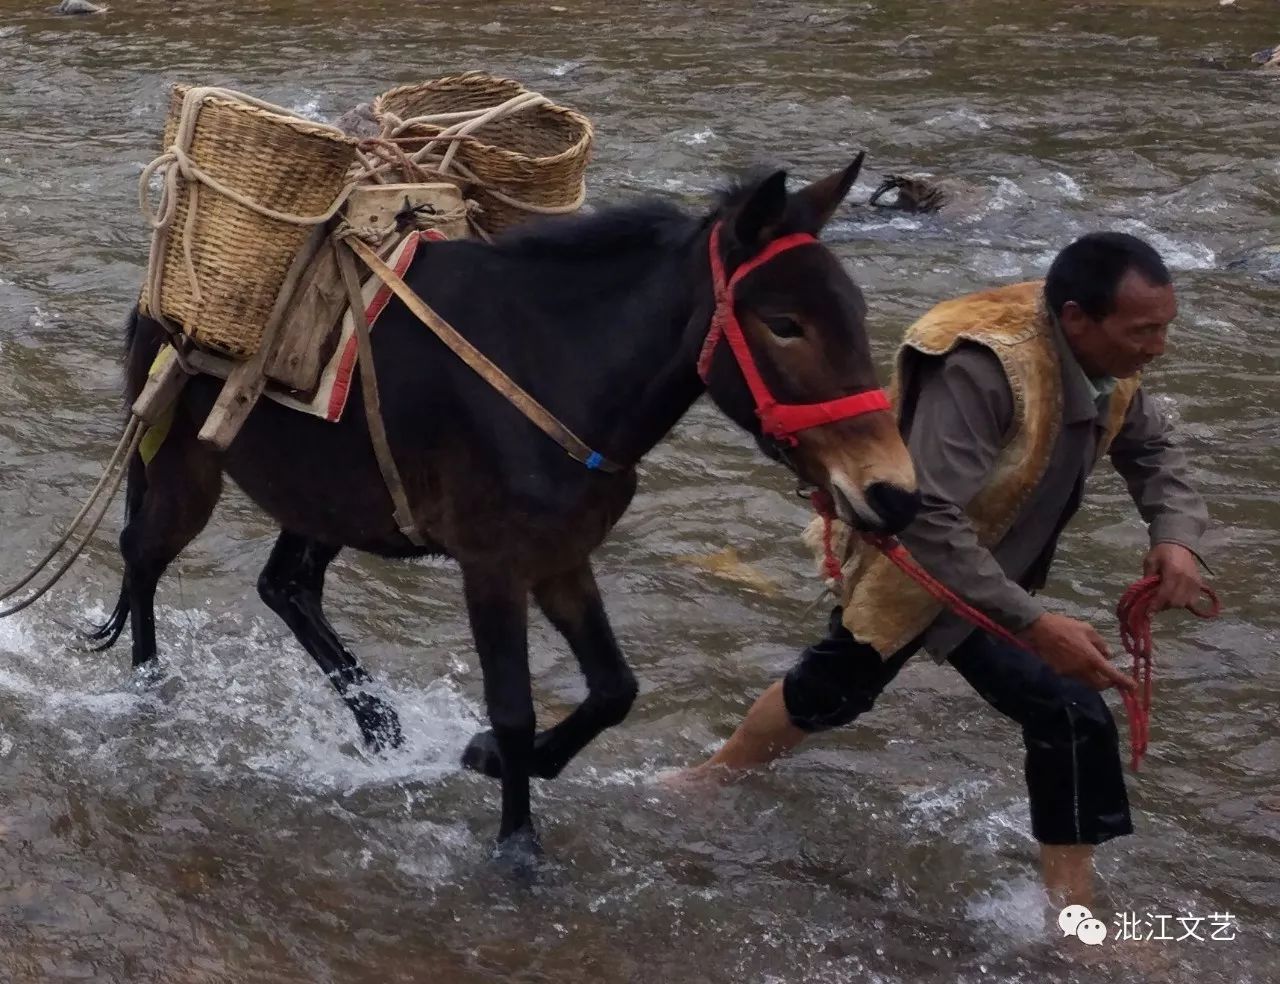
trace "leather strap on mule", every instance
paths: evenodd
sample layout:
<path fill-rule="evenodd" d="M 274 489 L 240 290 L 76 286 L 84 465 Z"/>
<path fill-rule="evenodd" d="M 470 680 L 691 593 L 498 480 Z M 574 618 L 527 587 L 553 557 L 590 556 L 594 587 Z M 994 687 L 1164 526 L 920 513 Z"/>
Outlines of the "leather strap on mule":
<path fill-rule="evenodd" d="M 717 222 L 709 236 L 709 251 L 715 301 L 715 308 L 710 329 L 699 358 L 698 372 L 705 385 L 708 379 L 712 358 L 721 339 L 726 340 L 754 399 L 763 433 L 779 441 L 793 446 L 798 443 L 795 435 L 804 430 L 873 412 L 889 410 L 891 403 L 882 389 L 873 389 L 832 400 L 808 404 L 782 404 L 772 394 L 759 371 L 734 310 L 734 288 L 747 275 L 784 251 L 819 242 L 808 233 L 793 233 L 773 241 L 759 253 L 738 266 L 730 277 L 726 277 L 719 246 L 721 223 Z"/>
<path fill-rule="evenodd" d="M 611 461 L 579 439 L 572 431 L 470 343 L 432 309 L 386 264 L 363 242 L 351 236 L 346 242 L 369 268 L 405 305 L 408 309 L 466 364 L 525 415 L 530 421 L 556 442 L 573 458 L 589 469 L 612 474 L 623 471 L 625 467 Z"/>
<path fill-rule="evenodd" d="M 376 459 L 384 481 L 392 500 L 394 518 L 402 534 L 418 547 L 425 544 L 413 516 L 404 486 L 389 445 L 381 410 L 365 305 L 353 256 L 341 240 L 330 239 L 348 297 L 357 343 L 360 378 L 367 423 Z"/>

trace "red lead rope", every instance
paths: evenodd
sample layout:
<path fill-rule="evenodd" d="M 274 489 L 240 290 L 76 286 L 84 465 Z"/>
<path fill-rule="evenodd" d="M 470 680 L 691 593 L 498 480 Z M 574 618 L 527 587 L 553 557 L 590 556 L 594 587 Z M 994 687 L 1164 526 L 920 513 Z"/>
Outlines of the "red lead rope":
<path fill-rule="evenodd" d="M 1152 674 L 1154 650 L 1152 635 L 1153 604 L 1160 580 L 1158 576 L 1151 575 L 1140 579 L 1123 593 L 1117 607 L 1121 639 L 1126 650 L 1134 659 L 1134 676 L 1139 685 L 1138 694 L 1127 693 L 1122 694 L 1129 717 L 1131 743 L 1132 767 L 1136 772 L 1148 747 L 1150 710 L 1152 701 Z M 1190 606 L 1186 609 L 1202 620 L 1216 618 L 1221 612 L 1220 600 L 1212 589 L 1205 587 L 1202 593 L 1209 603 L 1207 608 Z"/>
<path fill-rule="evenodd" d="M 1160 578 L 1146 575 L 1124 592 L 1117 607 L 1122 644 L 1134 661 L 1133 675 L 1139 684 L 1137 693 L 1121 691 L 1129 725 L 1131 748 L 1131 768 L 1137 772 L 1148 747 L 1150 714 L 1152 703 L 1152 674 L 1154 647 L 1152 636 L 1152 608 Z M 897 539 L 887 535 L 864 533 L 861 538 L 884 554 L 886 558 L 950 611 L 998 639 L 1024 651 L 1034 653 L 1034 648 L 961 599 L 958 595 L 923 569 Z M 810 499 L 823 521 L 824 573 L 838 583 L 842 580 L 841 565 L 833 550 L 833 505 L 826 490 L 815 490 Z M 1216 618 L 1222 610 L 1217 595 L 1207 586 L 1203 592 L 1209 603 L 1207 608 L 1188 607 L 1191 613 L 1202 619 Z"/>

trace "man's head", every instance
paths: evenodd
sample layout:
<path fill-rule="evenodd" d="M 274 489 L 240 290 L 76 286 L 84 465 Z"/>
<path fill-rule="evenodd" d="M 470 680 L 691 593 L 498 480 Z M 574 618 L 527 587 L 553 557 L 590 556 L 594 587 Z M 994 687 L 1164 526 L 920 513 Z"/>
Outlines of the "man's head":
<path fill-rule="evenodd" d="M 1045 294 L 1049 310 L 1057 317 L 1068 343 L 1087 374 L 1094 377 L 1111 376 L 1119 378 L 1131 377 L 1164 351 L 1168 324 L 1176 317 L 1177 307 L 1169 272 L 1158 253 L 1146 242 L 1121 232 L 1101 232 L 1081 237 L 1061 251 L 1052 263 L 1046 279 Z"/>

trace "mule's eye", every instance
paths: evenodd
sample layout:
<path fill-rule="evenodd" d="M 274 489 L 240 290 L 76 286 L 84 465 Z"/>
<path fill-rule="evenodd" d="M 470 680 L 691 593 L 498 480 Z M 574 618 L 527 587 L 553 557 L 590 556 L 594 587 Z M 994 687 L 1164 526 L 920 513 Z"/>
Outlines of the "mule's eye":
<path fill-rule="evenodd" d="M 769 316 L 762 319 L 764 323 L 775 336 L 786 339 L 799 338 L 804 336 L 803 328 L 795 319 L 785 316 Z"/>

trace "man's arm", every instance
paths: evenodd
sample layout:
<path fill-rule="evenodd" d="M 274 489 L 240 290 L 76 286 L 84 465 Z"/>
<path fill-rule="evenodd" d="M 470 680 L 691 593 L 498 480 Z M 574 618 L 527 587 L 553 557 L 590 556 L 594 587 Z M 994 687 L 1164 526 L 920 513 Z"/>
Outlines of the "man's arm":
<path fill-rule="evenodd" d="M 921 510 L 909 528 L 901 534 L 901 540 L 924 568 L 1002 626 L 1016 633 L 1025 630 L 1045 612 L 1039 601 L 1007 577 L 988 549 L 981 545 L 964 509 L 988 482 L 1014 414 L 1013 397 L 997 358 L 984 348 L 965 345 L 942 359 L 921 367 L 922 379 L 907 442 L 914 462 L 922 498 Z"/>
<path fill-rule="evenodd" d="M 1044 610 L 1039 601 L 1007 577 L 988 549 L 983 547 L 963 510 L 988 481 L 1013 418 L 1013 398 L 1000 364 L 992 352 L 968 345 L 925 368 L 907 439 L 923 497 L 921 512 L 900 538 L 920 564 L 943 583 L 1005 628 L 1021 636 L 1056 671 L 1100 690 L 1114 685 L 1131 691 L 1137 683 L 1111 664 L 1109 649 L 1090 624 Z"/>
<path fill-rule="evenodd" d="M 1124 479 L 1142 518 L 1148 523 L 1151 548 L 1143 564 L 1144 573 L 1158 575 L 1162 580 L 1154 601 L 1156 610 L 1173 607 L 1185 607 L 1199 600 L 1203 584 L 1197 565 L 1200 542 L 1209 520 L 1205 502 L 1190 484 L 1186 457 L 1173 443 L 1170 425 L 1140 387 L 1130 404 L 1124 422 L 1109 451 L 1114 465 Z"/>

